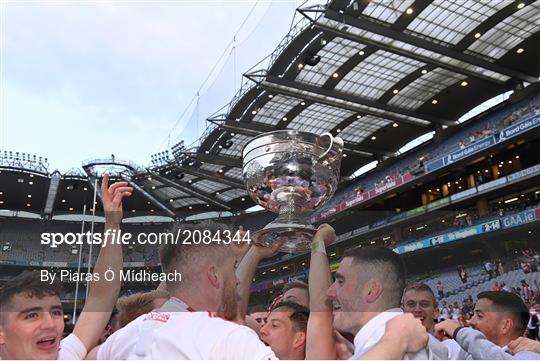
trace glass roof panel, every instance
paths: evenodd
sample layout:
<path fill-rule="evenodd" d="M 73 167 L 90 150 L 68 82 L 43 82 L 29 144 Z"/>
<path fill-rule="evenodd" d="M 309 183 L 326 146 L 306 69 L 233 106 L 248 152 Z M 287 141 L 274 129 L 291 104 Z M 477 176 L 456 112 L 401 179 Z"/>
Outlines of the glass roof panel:
<path fill-rule="evenodd" d="M 240 180 L 242 180 L 242 170 L 239 168 L 232 168 L 225 172 L 225 174 L 226 176 Z"/>
<path fill-rule="evenodd" d="M 189 195 L 185 193 L 178 189 L 171 187 L 163 187 L 165 188 L 160 188 L 153 191 L 152 194 L 156 195 L 162 200 L 167 200 L 167 201 L 172 198 L 183 197 L 183 196 L 187 196 Z"/>
<path fill-rule="evenodd" d="M 187 173 L 185 173 L 184 174 L 181 169 L 177 174 L 181 174 L 183 173 L 184 175 L 184 176 L 181 181 L 184 182 L 186 182 L 190 180 L 194 180 L 196 177 L 197 179 L 197 177 Z"/>
<path fill-rule="evenodd" d="M 473 65 L 436 53 L 432 51 L 417 47 L 407 43 L 399 41 L 380 35 L 368 32 L 364 30 L 352 27 L 349 27 L 347 31 L 349 33 L 366 39 L 366 41 L 372 41 L 396 48 L 396 49 L 405 51 L 444 63 L 468 70 L 503 82 L 509 79 L 509 77 L 483 68 L 478 66 Z M 343 24 L 324 18 L 322 18 L 316 21 L 325 25 L 340 28 Z"/>
<path fill-rule="evenodd" d="M 391 105 L 416 109 L 430 99 L 435 96 L 444 89 L 453 84 L 466 78 L 464 75 L 454 73 L 445 69 L 437 68 L 420 77 L 405 87 L 388 102 Z"/>
<path fill-rule="evenodd" d="M 218 195 L 218 198 L 224 201 L 229 201 L 236 198 L 244 196 L 248 196 L 247 195 L 246 191 L 237 189 L 231 189 Z"/>
<path fill-rule="evenodd" d="M 315 133 L 320 133 L 328 131 L 337 125 L 346 118 L 351 116 L 356 113 L 338 108 L 315 103 L 311 105 L 302 111 L 298 116 L 293 119 L 289 125 L 289 128 L 299 130 Z"/>
<path fill-rule="evenodd" d="M 261 123 L 275 125 L 295 106 L 300 102 L 297 98 L 291 97 L 284 95 L 275 95 L 261 108 L 253 118 L 253 121 Z"/>
<path fill-rule="evenodd" d="M 296 78 L 296 80 L 305 83 L 318 86 L 322 86 L 348 59 L 361 50 L 364 47 L 356 42 L 341 38 L 334 38 L 321 49 L 317 54 L 322 58 L 316 66 L 304 66 Z"/>
<path fill-rule="evenodd" d="M 339 136 L 348 141 L 355 143 L 360 143 L 367 137 L 380 128 L 392 123 L 392 122 L 386 119 L 381 118 L 368 115 L 357 120 L 350 124 L 350 125 L 340 132 Z"/>
<path fill-rule="evenodd" d="M 508 4 L 508 1 L 496 0 L 485 1 L 481 2 L 476 0 L 446 0 L 444 1 L 434 1 L 411 22 L 407 28 L 411 32 L 422 35 L 449 44 L 455 45 L 480 24 Z"/>
<path fill-rule="evenodd" d="M 201 190 L 207 193 L 214 193 L 223 189 L 229 187 L 225 185 L 214 181 L 208 180 L 204 179 L 206 180 L 201 180 L 195 183 L 193 183 L 193 187 L 199 190 Z"/>
<path fill-rule="evenodd" d="M 191 197 L 187 197 L 189 198 L 184 198 L 178 199 L 171 203 L 173 207 L 177 208 L 190 205 L 200 204 L 204 204 L 205 202 L 197 198 Z"/>
<path fill-rule="evenodd" d="M 163 183 L 158 180 L 154 179 L 156 178 L 152 178 L 149 180 L 148 178 L 144 178 L 144 181 L 142 182 L 145 186 L 146 187 L 150 187 L 154 186 L 158 187 L 163 185 Z"/>
<path fill-rule="evenodd" d="M 366 8 L 364 9 L 363 14 L 369 16 L 378 20 L 393 24 L 397 19 L 400 16 L 404 13 L 406 9 L 410 7 L 414 2 L 414 0 L 375 0 L 370 2 Z"/>
<path fill-rule="evenodd" d="M 220 150 L 220 154 L 226 155 L 228 156 L 241 157 L 242 155 L 242 151 L 244 147 L 251 138 L 252 140 L 252 136 L 250 136 L 242 134 L 235 134 L 235 136 L 231 139 L 233 143 L 231 147 L 227 149 L 224 148 Z"/>
<path fill-rule="evenodd" d="M 536 2 L 526 6 L 496 25 L 484 34 L 467 49 L 469 50 L 493 58 L 498 59 L 512 49 L 518 44 L 524 40 L 537 33 L 540 25 L 540 3 Z"/>
<path fill-rule="evenodd" d="M 205 162 L 205 163 L 200 166 L 200 170 L 201 169 L 211 172 L 217 172 L 218 170 L 223 168 L 223 166 L 219 165 L 217 165 Z"/>
<path fill-rule="evenodd" d="M 376 100 L 380 97 L 387 91 L 391 89 L 393 85 L 412 72 L 426 65 L 421 62 L 382 50 L 379 50 L 366 58 L 360 63 L 337 84 L 336 90 L 358 95 L 371 100 Z"/>

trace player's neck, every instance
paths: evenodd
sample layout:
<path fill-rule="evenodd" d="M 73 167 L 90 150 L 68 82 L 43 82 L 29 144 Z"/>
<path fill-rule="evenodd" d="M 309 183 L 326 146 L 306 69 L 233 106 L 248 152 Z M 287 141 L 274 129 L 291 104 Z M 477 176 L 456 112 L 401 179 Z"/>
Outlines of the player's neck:
<path fill-rule="evenodd" d="M 177 298 L 183 302 L 192 309 L 196 311 L 202 311 L 217 312 L 220 304 L 219 300 L 215 301 L 213 297 L 209 297 L 193 290 L 186 289 L 176 291 L 172 296 Z"/>
<path fill-rule="evenodd" d="M 292 350 L 288 356 L 287 355 L 286 359 L 293 360 L 305 360 L 305 351 L 302 347 L 302 349 L 296 349 Z"/>

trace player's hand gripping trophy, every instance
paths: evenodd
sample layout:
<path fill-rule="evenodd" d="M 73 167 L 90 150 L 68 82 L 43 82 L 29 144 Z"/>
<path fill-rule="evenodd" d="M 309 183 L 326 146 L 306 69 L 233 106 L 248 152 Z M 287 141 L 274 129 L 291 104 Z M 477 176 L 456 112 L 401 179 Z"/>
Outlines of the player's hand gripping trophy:
<path fill-rule="evenodd" d="M 343 140 L 328 133 L 319 135 L 293 130 L 280 130 L 259 135 L 250 141 L 243 149 L 243 175 L 247 190 L 252 199 L 265 208 L 280 215 L 263 229 L 252 234 L 252 240 L 259 245 L 270 246 L 276 242 L 282 243 L 280 251 L 292 253 L 309 251 L 311 241 L 316 230 L 307 220 L 309 213 L 319 208 L 333 196 L 339 180 L 341 159 L 343 151 Z"/>

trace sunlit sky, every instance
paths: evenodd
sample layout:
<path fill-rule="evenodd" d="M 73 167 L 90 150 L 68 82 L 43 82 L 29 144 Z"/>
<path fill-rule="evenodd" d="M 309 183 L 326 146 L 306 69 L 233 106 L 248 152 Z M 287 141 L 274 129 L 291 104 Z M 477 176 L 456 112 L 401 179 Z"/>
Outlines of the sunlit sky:
<path fill-rule="evenodd" d="M 290 28 L 298 1 L 263 2 L 243 1 L 34 1 L 2 1 L 2 23 L 0 149 L 24 152 L 49 158 L 49 172 L 58 169 L 62 172 L 81 165 L 84 159 L 114 155 L 119 159 L 131 160 L 143 166 L 150 164 L 150 155 L 162 150 L 169 140 L 175 141 L 187 137 L 186 142 L 192 142 L 196 132 L 184 131 L 185 124 L 195 110 L 191 107 L 184 117 L 180 117 L 216 64 L 217 69 L 200 92 L 203 106 L 196 113 L 200 128 L 204 128 L 204 119 L 229 102 L 241 83 L 241 74 L 272 52 Z"/>

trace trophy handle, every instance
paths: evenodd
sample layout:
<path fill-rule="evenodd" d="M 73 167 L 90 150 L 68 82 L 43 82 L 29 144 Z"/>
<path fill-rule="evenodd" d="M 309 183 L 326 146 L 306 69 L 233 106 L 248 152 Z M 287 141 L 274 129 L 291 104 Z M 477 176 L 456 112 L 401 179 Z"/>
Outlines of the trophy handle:
<path fill-rule="evenodd" d="M 342 149 L 343 147 L 343 142 L 341 138 L 335 138 L 331 133 L 327 132 L 320 134 L 320 137 L 328 136 L 330 139 L 330 144 L 328 148 L 326 150 L 318 159 L 322 159 L 327 156 L 327 155 L 331 150 L 335 142 L 339 144 Z M 331 158 L 333 160 L 337 158 L 341 155 L 341 151 L 337 156 Z"/>

